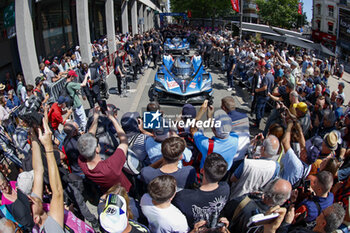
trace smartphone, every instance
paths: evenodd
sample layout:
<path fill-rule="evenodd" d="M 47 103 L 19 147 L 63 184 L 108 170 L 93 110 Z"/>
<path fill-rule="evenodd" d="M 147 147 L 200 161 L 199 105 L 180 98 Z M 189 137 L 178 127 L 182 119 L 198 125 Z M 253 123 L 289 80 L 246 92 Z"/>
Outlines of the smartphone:
<path fill-rule="evenodd" d="M 309 180 L 305 180 L 304 183 L 304 191 L 305 193 L 310 191 L 311 181 Z"/>
<path fill-rule="evenodd" d="M 250 218 L 248 223 L 247 225 L 248 229 L 250 227 L 256 226 L 259 226 L 272 223 L 279 215 L 278 213 L 273 213 L 269 215 L 259 214 L 255 215 Z"/>
<path fill-rule="evenodd" d="M 108 109 L 107 108 L 107 104 L 105 100 L 101 100 L 100 99 L 99 104 L 102 114 L 106 115 L 106 113 Z"/>

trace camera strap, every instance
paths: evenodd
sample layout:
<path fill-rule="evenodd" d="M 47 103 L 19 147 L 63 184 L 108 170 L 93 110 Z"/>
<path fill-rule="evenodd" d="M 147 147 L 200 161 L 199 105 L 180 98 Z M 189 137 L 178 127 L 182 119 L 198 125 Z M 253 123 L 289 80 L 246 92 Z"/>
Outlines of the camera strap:
<path fill-rule="evenodd" d="M 214 146 L 214 140 L 213 139 L 209 139 L 208 142 L 209 142 L 207 155 L 209 155 L 213 152 Z"/>
<path fill-rule="evenodd" d="M 233 215 L 231 219 L 231 223 L 235 222 L 234 221 L 242 211 L 244 208 L 251 200 L 247 194 L 245 197 L 239 204 L 235 210 Z"/>

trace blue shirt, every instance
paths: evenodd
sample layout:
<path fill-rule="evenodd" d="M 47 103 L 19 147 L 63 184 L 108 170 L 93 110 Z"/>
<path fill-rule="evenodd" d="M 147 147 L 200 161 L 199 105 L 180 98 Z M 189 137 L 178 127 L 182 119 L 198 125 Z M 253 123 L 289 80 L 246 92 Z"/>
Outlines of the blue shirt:
<path fill-rule="evenodd" d="M 214 143 L 213 152 L 220 154 L 225 160 L 228 164 L 228 170 L 230 169 L 232 165 L 236 158 L 235 156 L 238 148 L 238 138 L 239 138 L 237 134 L 231 132 L 229 137 L 224 139 L 213 137 Z M 209 138 L 205 136 L 202 132 L 198 131 L 194 134 L 194 141 L 197 147 L 201 153 L 202 155 L 202 159 L 200 164 L 200 168 L 203 168 L 204 162 L 206 157 L 208 153 L 209 142 Z"/>
<path fill-rule="evenodd" d="M 148 137 L 145 142 L 145 146 L 147 154 L 151 164 L 152 164 L 162 158 L 161 145 L 163 143 L 155 141 L 153 137 Z M 192 154 L 191 150 L 190 150 L 187 148 L 186 147 L 183 153 L 183 161 L 184 159 L 187 163 L 188 162 L 191 160 Z M 179 161 L 178 167 L 181 168 L 182 168 L 182 161 Z"/>
<path fill-rule="evenodd" d="M 8 99 L 6 103 L 6 105 L 9 109 L 13 109 L 15 107 L 20 105 L 20 102 L 18 97 L 14 95 L 13 94 L 13 98 L 12 100 Z"/>
<path fill-rule="evenodd" d="M 344 116 L 343 109 L 342 107 L 338 107 L 337 109 L 336 107 L 335 114 L 335 115 L 338 120 L 343 116 Z"/>
<path fill-rule="evenodd" d="M 308 63 L 309 62 L 305 61 L 302 63 L 302 73 L 305 73 L 306 69 L 307 69 Z"/>
<path fill-rule="evenodd" d="M 333 204 L 334 200 L 334 196 L 333 193 L 329 192 L 328 197 L 324 198 L 324 197 L 313 196 L 311 200 L 309 199 L 304 200 L 301 204 L 301 205 L 305 205 L 307 209 L 307 216 L 305 220 L 306 222 L 310 222 L 315 220 L 321 213 L 319 213 L 317 205 L 316 206 L 315 202 L 318 202 L 321 208 L 321 212 L 322 211 Z"/>
<path fill-rule="evenodd" d="M 284 179 L 289 181 L 292 185 L 296 184 L 300 179 L 306 177 L 307 173 L 308 174 L 311 167 L 300 160 L 295 153 L 292 148 L 290 148 L 283 157 L 281 161 L 283 165 L 283 169 L 280 173 L 280 177 Z"/>

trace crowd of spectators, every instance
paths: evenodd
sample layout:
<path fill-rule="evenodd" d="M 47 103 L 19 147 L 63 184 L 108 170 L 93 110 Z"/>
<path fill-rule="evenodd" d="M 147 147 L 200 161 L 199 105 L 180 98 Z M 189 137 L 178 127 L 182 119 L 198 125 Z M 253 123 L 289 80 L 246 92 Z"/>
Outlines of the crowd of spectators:
<path fill-rule="evenodd" d="M 118 103 L 106 104 L 101 96 L 99 60 L 107 55 L 106 39 L 93 45 L 94 61 L 90 64 L 82 63 L 78 46 L 60 59 L 45 60 L 39 67 L 43 74 L 35 79 L 35 86 L 25 84 L 25 79 L 19 73 L 16 86 L 10 79 L 4 84 L 0 84 L 0 144 L 1 148 L 0 181 L 1 200 L 0 211 L 0 232 L 201 232 L 348 232 L 350 219 L 349 201 L 350 187 L 350 108 L 345 106 L 345 84 L 341 80 L 337 90 L 329 90 L 328 79 L 341 79 L 344 71 L 343 65 L 336 66 L 336 59 L 319 60 L 313 52 L 264 41 L 258 44 L 231 36 L 227 30 L 209 31 L 201 29 L 175 27 L 156 30 L 133 36 L 122 36 L 117 40 L 124 46 L 115 59 L 114 68 L 119 95 L 122 91 L 121 82 L 126 76 L 126 63 L 131 67 L 134 81 L 147 67 L 147 60 L 153 60 L 153 68 L 157 67 L 162 51 L 162 41 L 172 34 L 189 37 L 207 69 L 212 67 L 212 72 L 226 72 L 228 96 L 222 99 L 219 111 L 207 99 L 198 110 L 190 104 L 183 105 L 178 121 L 199 121 L 206 117 L 213 122 L 212 136 L 194 124 L 186 127 L 167 125 L 166 113 L 156 101 L 146 106 L 147 111 L 161 113 L 161 128 L 151 130 L 143 128 L 143 120 L 138 111 L 118 115 Z M 247 86 L 253 98 L 250 114 L 256 118 L 250 126 L 247 114 L 237 111 L 235 100 L 230 94 L 239 82 Z M 54 103 L 50 103 L 50 85 L 61 79 L 67 80 L 61 95 Z M 81 99 L 89 101 L 90 110 L 84 109 Z M 260 221 L 261 215 L 270 216 L 268 220 Z M 93 211 L 88 205 L 97 205 L 97 212 Z M 265 108 L 271 108 L 270 114 L 265 117 Z M 262 118 L 267 120 L 263 130 Z"/>

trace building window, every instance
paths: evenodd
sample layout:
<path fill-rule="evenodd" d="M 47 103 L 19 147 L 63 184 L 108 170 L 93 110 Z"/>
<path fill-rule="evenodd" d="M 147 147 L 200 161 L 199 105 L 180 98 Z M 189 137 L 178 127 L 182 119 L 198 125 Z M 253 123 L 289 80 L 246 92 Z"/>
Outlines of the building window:
<path fill-rule="evenodd" d="M 318 30 L 322 29 L 321 28 L 321 22 L 322 21 L 318 20 L 316 21 L 317 29 Z"/>
<path fill-rule="evenodd" d="M 328 22 L 328 33 L 334 34 L 333 33 L 333 23 L 332 22 Z"/>
<path fill-rule="evenodd" d="M 334 16 L 334 7 L 332 6 L 328 6 L 328 16 L 333 18 Z"/>
<path fill-rule="evenodd" d="M 316 13 L 317 15 L 321 15 L 321 6 L 322 5 L 318 4 L 316 6 Z"/>

